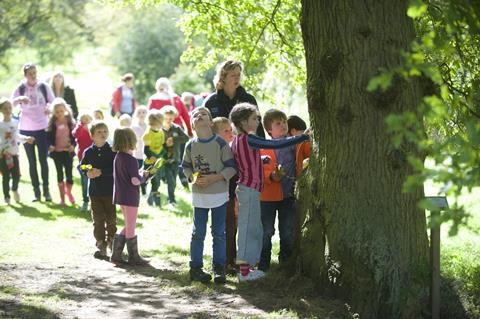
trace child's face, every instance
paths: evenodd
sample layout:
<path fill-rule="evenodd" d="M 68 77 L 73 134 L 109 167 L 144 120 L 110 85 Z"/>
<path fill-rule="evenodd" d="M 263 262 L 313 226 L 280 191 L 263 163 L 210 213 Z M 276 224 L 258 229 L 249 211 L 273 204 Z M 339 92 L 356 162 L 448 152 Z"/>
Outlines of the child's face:
<path fill-rule="evenodd" d="M 150 128 L 156 131 L 160 130 L 163 127 L 161 123 L 156 121 L 157 122 L 154 122 L 150 124 Z"/>
<path fill-rule="evenodd" d="M 54 114 L 57 119 L 62 120 L 67 112 L 67 111 L 64 105 L 60 104 L 54 107 Z"/>
<path fill-rule="evenodd" d="M 145 119 L 147 115 L 148 111 L 145 109 L 140 109 L 136 112 L 136 116 L 139 121 L 144 122 Z"/>
<path fill-rule="evenodd" d="M 218 133 L 218 135 L 222 137 L 225 141 L 229 143 L 233 141 L 234 137 L 233 132 L 233 130 L 230 124 L 231 123 L 222 123 L 219 128 Z"/>
<path fill-rule="evenodd" d="M 9 102 L 5 102 L 1 110 L 1 112 L 2 112 L 4 116 L 11 116 L 12 112 L 12 104 Z"/>
<path fill-rule="evenodd" d="M 97 120 L 103 120 L 104 118 L 102 113 L 97 111 L 96 111 L 92 114 L 94 115 L 94 119 Z"/>
<path fill-rule="evenodd" d="M 126 119 L 122 119 L 120 122 L 120 126 L 125 127 L 131 127 L 131 119 L 129 118 L 124 118 Z"/>
<path fill-rule="evenodd" d="M 92 117 L 90 115 L 86 114 L 87 115 L 83 115 L 80 119 L 81 123 L 85 125 L 89 125 L 92 121 Z"/>
<path fill-rule="evenodd" d="M 288 131 L 288 125 L 286 119 L 282 119 L 280 118 L 278 119 L 274 119 L 271 124 L 271 129 L 269 130 L 269 134 L 270 134 L 272 138 L 277 138 L 284 137 L 287 135 Z"/>
<path fill-rule="evenodd" d="M 164 114 L 164 126 L 170 127 L 174 121 L 176 117 L 174 114 Z"/>
<path fill-rule="evenodd" d="M 259 124 L 257 112 L 253 112 L 249 117 L 247 120 L 242 121 L 242 129 L 248 133 L 255 133 Z"/>
<path fill-rule="evenodd" d="M 58 74 L 54 76 L 53 81 L 53 82 L 56 87 L 60 87 L 63 84 L 64 80 L 62 75 Z"/>
<path fill-rule="evenodd" d="M 192 122 L 195 129 L 197 129 L 203 127 L 211 127 L 212 123 L 209 115 L 207 111 L 203 109 L 199 110 L 200 111 L 195 112 L 193 116 L 192 117 Z"/>
<path fill-rule="evenodd" d="M 95 129 L 93 133 L 92 138 L 95 144 L 97 145 L 101 145 L 105 144 L 109 134 L 108 128 L 104 127 L 100 127 L 96 129 Z"/>
<path fill-rule="evenodd" d="M 304 130 L 302 130 L 292 129 L 294 128 L 290 129 L 289 134 L 292 136 L 296 136 L 300 135 L 304 133 Z"/>

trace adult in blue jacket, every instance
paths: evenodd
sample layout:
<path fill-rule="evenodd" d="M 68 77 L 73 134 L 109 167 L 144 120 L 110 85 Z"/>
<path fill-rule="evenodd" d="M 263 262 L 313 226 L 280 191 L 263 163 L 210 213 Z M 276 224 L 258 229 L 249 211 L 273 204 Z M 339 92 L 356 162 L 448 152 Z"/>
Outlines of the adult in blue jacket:
<path fill-rule="evenodd" d="M 241 61 L 229 60 L 218 65 L 216 75 L 214 79 L 214 84 L 216 88 L 216 91 L 209 95 L 204 102 L 204 106 L 210 110 L 212 118 L 219 117 L 224 117 L 229 118 L 229 115 L 234 106 L 239 103 L 247 102 L 254 105 L 258 108 L 258 104 L 255 98 L 250 94 L 240 85 L 241 75 L 243 68 Z M 265 137 L 265 133 L 259 116 L 259 124 L 257 131 L 257 135 L 261 137 Z"/>

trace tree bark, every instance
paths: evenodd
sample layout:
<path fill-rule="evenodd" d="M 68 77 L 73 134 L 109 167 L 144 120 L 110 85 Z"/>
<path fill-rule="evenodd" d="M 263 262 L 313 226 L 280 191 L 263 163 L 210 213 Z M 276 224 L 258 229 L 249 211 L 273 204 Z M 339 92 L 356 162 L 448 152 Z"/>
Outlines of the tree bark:
<path fill-rule="evenodd" d="M 402 64 L 401 50 L 407 50 L 415 35 L 412 22 L 406 15 L 408 1 L 372 0 L 357 1 L 339 0 L 302 0 L 301 24 L 307 63 L 307 93 L 310 117 L 314 132 L 313 150 L 308 174 L 300 183 L 300 203 L 304 213 L 298 263 L 300 269 L 323 285 L 333 286 L 352 305 L 352 311 L 360 314 L 361 318 L 421 318 L 428 303 L 428 241 L 426 230 L 425 212 L 416 206 L 423 195 L 423 188 L 407 194 L 402 191 L 402 184 L 413 171 L 405 159 L 417 150 L 414 145 L 404 145 L 396 151 L 386 130 L 385 119 L 389 114 L 415 110 L 422 96 L 418 81 L 395 80 L 387 91 L 371 93 L 366 90 L 370 78 L 378 73 L 380 68 L 390 69 Z"/>

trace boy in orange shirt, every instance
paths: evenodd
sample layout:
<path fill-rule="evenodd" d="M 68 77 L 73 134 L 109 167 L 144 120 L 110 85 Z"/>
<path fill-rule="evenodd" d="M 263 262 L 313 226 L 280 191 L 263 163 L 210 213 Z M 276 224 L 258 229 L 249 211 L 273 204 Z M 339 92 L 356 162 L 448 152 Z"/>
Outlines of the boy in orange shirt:
<path fill-rule="evenodd" d="M 308 165 L 310 154 L 311 144 L 310 146 L 311 141 L 305 141 L 296 145 L 296 176 L 298 177 L 301 173 L 303 169 Z M 287 120 L 288 130 L 288 136 L 297 136 L 304 133 L 307 128 L 305 121 L 299 117 L 295 115 L 290 115 Z"/>
<path fill-rule="evenodd" d="M 297 172 L 296 154 L 297 146 L 293 145 L 285 148 L 274 150 L 269 150 L 263 149 L 260 151 L 262 158 L 269 158 L 264 163 L 263 167 L 264 173 L 264 188 L 260 195 L 261 205 L 261 215 L 263 230 L 263 244 L 260 261 L 258 268 L 263 271 L 267 271 L 270 267 L 272 243 L 271 245 L 271 239 L 275 231 L 275 220 L 278 211 L 280 243 L 280 250 L 278 258 L 279 262 L 283 263 L 291 256 L 294 245 L 295 213 L 295 202 L 294 191 Z M 272 139 L 284 138 L 288 136 L 287 116 L 282 111 L 275 109 L 270 109 L 264 114 L 263 123 L 266 130 Z"/>

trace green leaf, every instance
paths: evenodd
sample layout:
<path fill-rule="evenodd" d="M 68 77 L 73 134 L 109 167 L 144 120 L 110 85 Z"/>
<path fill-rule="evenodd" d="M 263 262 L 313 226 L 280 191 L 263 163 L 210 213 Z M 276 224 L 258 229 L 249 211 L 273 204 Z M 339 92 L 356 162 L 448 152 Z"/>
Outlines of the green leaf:
<path fill-rule="evenodd" d="M 419 0 L 410 0 L 410 2 L 409 7 L 407 11 L 407 15 L 413 19 L 418 18 L 419 18 L 424 15 L 427 11 L 427 6 L 423 1 Z"/>
<path fill-rule="evenodd" d="M 371 78 L 367 87 L 367 91 L 372 92 L 377 90 L 380 89 L 384 92 L 390 86 L 393 78 L 393 72 L 390 72 L 386 71 L 388 72 L 383 72 L 380 74 Z"/>

